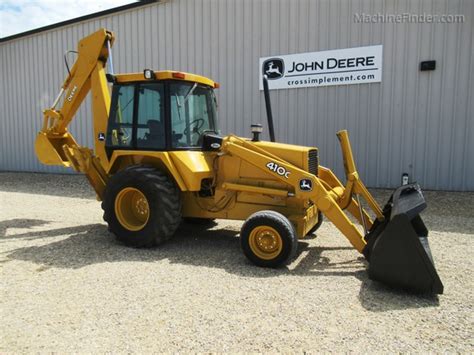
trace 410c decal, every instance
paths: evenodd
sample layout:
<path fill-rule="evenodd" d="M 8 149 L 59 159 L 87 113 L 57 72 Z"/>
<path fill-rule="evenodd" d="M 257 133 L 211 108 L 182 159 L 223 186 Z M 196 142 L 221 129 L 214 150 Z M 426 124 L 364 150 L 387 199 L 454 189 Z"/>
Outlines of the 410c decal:
<path fill-rule="evenodd" d="M 288 179 L 291 172 L 286 169 L 285 167 L 281 166 L 274 162 L 270 162 L 266 164 L 266 167 L 271 171 L 276 173 L 281 176 L 283 176 Z"/>

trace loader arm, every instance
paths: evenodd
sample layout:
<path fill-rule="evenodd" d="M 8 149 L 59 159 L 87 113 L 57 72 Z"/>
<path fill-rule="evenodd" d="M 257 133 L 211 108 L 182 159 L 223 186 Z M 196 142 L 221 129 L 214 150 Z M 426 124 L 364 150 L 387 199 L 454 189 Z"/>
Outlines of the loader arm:
<path fill-rule="evenodd" d="M 324 214 L 347 238 L 361 254 L 366 246 L 365 237 L 343 211 L 347 207 L 350 213 L 354 215 L 363 224 L 365 220 L 369 226 L 373 225 L 366 211 L 360 208 L 359 204 L 353 197 L 354 193 L 360 193 L 367 201 L 379 220 L 384 218 L 380 208 L 363 184 L 359 179 L 358 175 L 353 164 L 353 173 L 345 188 L 338 186 L 331 187 L 323 180 L 312 174 L 281 159 L 250 142 L 236 136 L 230 135 L 224 141 L 222 147 L 223 151 L 237 156 L 288 185 L 288 194 L 301 199 L 311 200 Z M 352 156 L 350 149 L 350 145 L 345 146 L 341 144 L 345 159 L 350 160 Z M 301 189 L 300 185 L 303 180 L 307 180 L 312 189 L 306 190 Z M 275 171 L 268 168 L 269 163 L 276 164 L 283 169 Z M 349 144 L 348 137 L 342 139 Z"/>
<path fill-rule="evenodd" d="M 110 48 L 115 40 L 112 32 L 102 29 L 79 41 L 77 59 L 64 82 L 56 99 L 50 108 L 43 111 L 44 117 L 42 128 L 37 137 L 35 147 L 37 157 L 43 164 L 71 167 L 80 172 L 84 173 L 95 190 L 100 200 L 108 178 L 106 172 L 109 162 L 105 149 L 105 140 L 100 138 L 106 131 L 107 119 L 109 115 L 110 103 L 110 97 L 105 70 Z M 68 130 L 68 126 L 73 120 L 78 109 L 90 91 L 92 95 L 92 100 L 94 139 L 94 151 L 86 147 L 79 146 L 72 135 Z M 64 97 L 61 107 L 57 108 L 59 101 Z"/>

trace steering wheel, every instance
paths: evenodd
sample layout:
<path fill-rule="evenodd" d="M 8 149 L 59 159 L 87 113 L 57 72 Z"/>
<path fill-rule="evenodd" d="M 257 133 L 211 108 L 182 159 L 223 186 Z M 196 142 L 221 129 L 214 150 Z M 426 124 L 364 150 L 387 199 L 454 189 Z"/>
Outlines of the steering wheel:
<path fill-rule="evenodd" d="M 199 130 L 204 126 L 205 122 L 206 121 L 202 118 L 197 118 L 189 123 L 189 125 L 184 129 L 183 133 L 184 135 L 188 135 L 190 133 L 196 133 L 200 134 Z M 194 128 L 193 126 L 194 124 Z"/>

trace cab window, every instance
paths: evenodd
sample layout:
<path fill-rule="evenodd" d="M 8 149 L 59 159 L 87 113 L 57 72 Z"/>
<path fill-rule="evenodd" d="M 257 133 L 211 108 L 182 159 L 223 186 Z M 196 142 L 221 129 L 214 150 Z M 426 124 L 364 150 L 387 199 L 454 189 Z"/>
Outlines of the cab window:
<path fill-rule="evenodd" d="M 170 83 L 170 103 L 172 139 L 172 148 L 195 147 L 200 147 L 203 133 L 211 131 L 215 131 L 215 115 L 216 113 L 215 100 L 212 89 L 205 86 L 194 83 L 182 82 Z"/>
<path fill-rule="evenodd" d="M 137 148 L 165 149 L 165 125 L 164 102 L 163 96 L 164 96 L 163 83 L 153 83 L 151 84 L 141 84 L 138 89 L 138 101 L 137 124 Z"/>
<path fill-rule="evenodd" d="M 134 95 L 135 89 L 134 85 L 121 85 L 114 87 L 114 97 L 116 98 L 114 106 L 111 109 L 111 116 L 109 120 L 107 139 L 106 143 L 110 146 L 127 147 L 131 147 L 132 145 L 134 106 Z"/>
<path fill-rule="evenodd" d="M 161 82 L 146 82 L 114 85 L 111 108 L 106 137 L 106 147 L 109 155 L 115 149 L 167 150 L 193 148 L 197 149 L 201 147 L 203 135 L 207 132 L 215 132 L 216 112 L 216 102 L 213 89 L 207 86 L 191 82 L 166 80 Z"/>

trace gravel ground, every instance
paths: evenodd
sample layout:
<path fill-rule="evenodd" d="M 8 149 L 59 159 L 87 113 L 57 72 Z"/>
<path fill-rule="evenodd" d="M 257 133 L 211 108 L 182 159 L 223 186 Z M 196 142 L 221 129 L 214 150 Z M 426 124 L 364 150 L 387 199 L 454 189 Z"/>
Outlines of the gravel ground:
<path fill-rule="evenodd" d="M 0 243 L 1 293 L 0 352 L 159 352 L 166 351 L 339 352 L 474 352 L 473 272 L 474 193 L 425 192 L 429 207 L 423 215 L 431 234 L 430 241 L 438 272 L 445 285 L 445 294 L 438 297 L 422 297 L 395 291 L 367 279 L 366 263 L 332 224 L 325 222 L 315 238 L 299 242 L 299 257 L 289 267 L 276 270 L 257 268 L 248 263 L 240 250 L 238 236 L 241 223 L 221 220 L 209 231 L 186 227 L 181 228 L 173 240 L 157 249 L 141 250 L 127 248 L 117 243 L 102 220 L 100 205 L 82 176 L 0 173 Z M 377 200 L 385 200 L 389 191 L 375 190 Z"/>

